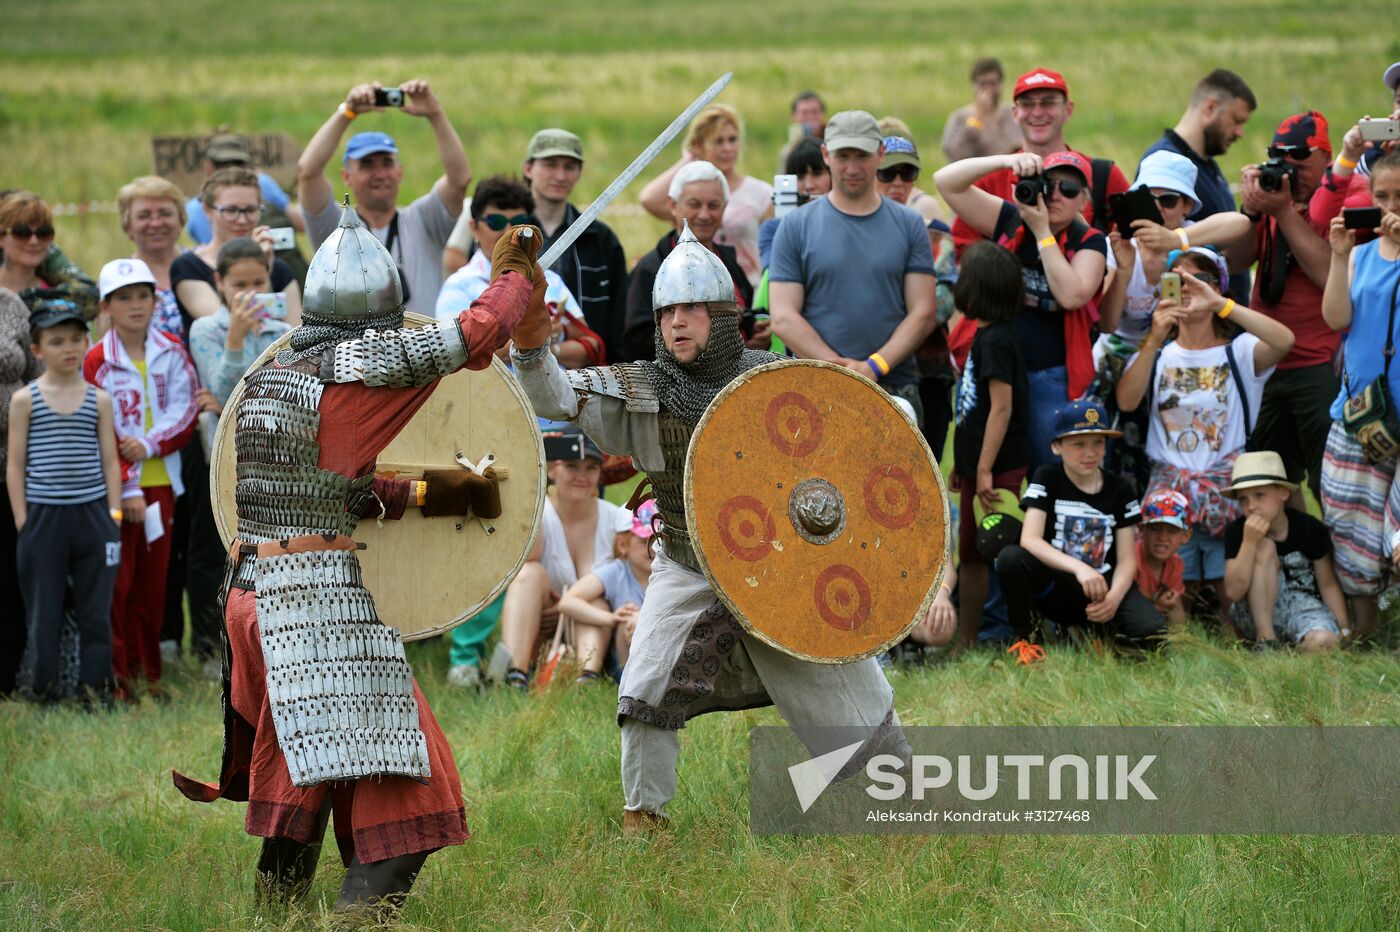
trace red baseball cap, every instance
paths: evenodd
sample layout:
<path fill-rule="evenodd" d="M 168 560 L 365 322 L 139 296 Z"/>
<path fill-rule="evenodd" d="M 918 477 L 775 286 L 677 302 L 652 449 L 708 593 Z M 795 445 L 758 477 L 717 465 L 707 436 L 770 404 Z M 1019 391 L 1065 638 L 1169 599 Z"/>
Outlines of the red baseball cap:
<path fill-rule="evenodd" d="M 1332 150 L 1328 130 L 1328 124 L 1324 116 L 1318 111 L 1311 110 L 1306 112 L 1292 115 L 1282 121 L 1274 134 L 1272 146 L 1277 148 L 1294 149 L 1310 148 L 1322 150 L 1330 154 Z"/>
<path fill-rule="evenodd" d="M 1043 160 L 1042 165 L 1044 172 L 1059 167 L 1068 167 L 1073 169 L 1081 175 L 1086 186 L 1091 186 L 1092 170 L 1091 162 L 1083 156 L 1073 151 L 1067 150 L 1050 154 Z"/>
<path fill-rule="evenodd" d="M 1017 80 L 1012 95 L 1013 100 L 1028 92 L 1038 90 L 1057 90 L 1069 97 L 1069 92 L 1067 84 L 1063 76 L 1058 72 L 1043 68 L 1038 68 L 1021 75 Z"/>

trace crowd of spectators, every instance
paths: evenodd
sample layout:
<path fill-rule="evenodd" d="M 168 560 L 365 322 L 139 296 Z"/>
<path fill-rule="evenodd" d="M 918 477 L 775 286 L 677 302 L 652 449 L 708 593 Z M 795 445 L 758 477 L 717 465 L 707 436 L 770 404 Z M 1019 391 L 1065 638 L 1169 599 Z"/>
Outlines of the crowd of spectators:
<path fill-rule="evenodd" d="M 1065 140 L 1076 104 L 1062 72 L 1034 66 L 1007 85 L 1001 62 L 985 57 L 971 66 L 972 102 L 951 112 L 938 142 L 948 162 L 935 171 L 907 123 L 854 108 L 835 113 L 810 89 L 793 97 L 777 186 L 744 173 L 745 120 L 731 105 L 712 104 L 691 123 L 679 160 L 644 184 L 639 204 L 669 226 L 654 248 L 629 261 L 615 232 L 596 221 L 547 274 L 555 353 L 568 368 L 655 357 L 651 282 L 685 226 L 730 269 L 748 346 L 844 366 L 870 379 L 901 405 L 941 459 L 949 450 L 957 549 L 929 611 L 895 659 L 1007 639 L 1020 662 L 1040 661 L 1045 638 L 1099 639 L 1130 649 L 1151 648 L 1192 615 L 1229 640 L 1318 651 L 1374 639 L 1381 624 L 1380 595 L 1400 569 L 1399 370 L 1392 374 L 1400 277 L 1400 62 L 1384 71 L 1390 134 L 1354 119 L 1342 133 L 1317 109 L 1290 114 L 1236 181 L 1217 162 L 1242 136 L 1260 101 L 1242 76 L 1220 68 L 1198 80 L 1180 117 L 1130 168 L 1080 152 Z M 498 173 L 476 183 L 459 133 L 426 80 L 402 82 L 403 106 L 386 109 L 381 82 L 353 86 L 301 153 L 294 198 L 256 166 L 243 139 L 221 132 L 207 143 L 204 184 L 193 197 L 159 176 L 138 177 L 116 192 L 120 226 L 135 248 L 89 276 L 62 251 L 53 209 L 39 193 L 0 191 L 0 458 L 6 485 L 0 518 L 0 598 L 14 607 L 0 633 L 0 690 L 37 699 L 159 696 L 162 667 L 188 648 L 210 678 L 219 676 L 222 552 L 208 495 L 209 446 L 224 405 L 247 367 L 299 321 L 305 260 L 337 225 L 341 189 L 399 266 L 409 311 L 454 316 L 488 284 L 492 247 L 512 225 L 537 224 L 550 245 L 580 214 L 572 200 L 585 166 L 583 139 L 563 127 L 541 128 L 526 144 L 519 176 Z M 572 655 L 585 682 L 620 670 L 650 570 L 654 509 L 612 506 L 600 493 L 616 465 L 569 424 L 540 423 L 577 453 L 550 461 L 544 528 L 523 569 L 498 601 L 452 634 L 450 682 L 466 687 L 490 678 L 522 688 Z M 389 132 L 349 132 L 360 114 L 389 110 L 432 126 L 442 177 L 411 201 L 401 191 L 404 155 Z"/>

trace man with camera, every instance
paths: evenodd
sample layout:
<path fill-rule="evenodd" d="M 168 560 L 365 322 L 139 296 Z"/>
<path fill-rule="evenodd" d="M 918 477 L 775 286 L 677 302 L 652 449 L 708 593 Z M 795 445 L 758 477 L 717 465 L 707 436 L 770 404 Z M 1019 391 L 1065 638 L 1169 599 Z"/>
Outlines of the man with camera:
<path fill-rule="evenodd" d="M 441 254 L 461 210 L 472 173 L 461 140 L 427 81 L 414 79 L 392 88 L 376 82 L 354 86 L 334 113 L 311 139 L 298 162 L 298 194 L 312 248 L 317 248 L 338 225 L 341 213 L 325 171 L 346 130 L 360 114 L 394 108 L 404 113 L 425 118 L 433 127 L 444 172 L 430 191 L 400 211 L 397 203 L 403 172 L 394 138 L 382 132 L 360 132 L 349 139 L 339 177 L 351 192 L 359 216 L 389 251 L 400 270 L 407 310 L 432 317 L 442 279 Z"/>
<path fill-rule="evenodd" d="M 1037 68 L 1020 76 L 1013 90 L 1012 114 L 1024 137 L 1021 151 L 1045 158 L 1057 152 L 1073 151 L 1064 140 L 1064 128 L 1074 111 L 1074 104 L 1069 96 L 1067 82 L 1059 72 L 1043 68 Z M 1105 206 L 1110 196 L 1127 190 L 1130 182 L 1112 161 L 1097 159 L 1078 153 L 1091 167 L 1089 182 L 1093 194 L 1085 203 L 1083 214 L 1085 220 L 1103 231 L 1107 230 Z M 975 182 L 976 187 L 1006 201 L 1012 200 L 1013 190 L 1018 179 L 1009 169 L 1002 169 L 982 177 Z M 960 217 L 953 224 L 954 241 L 959 254 L 969 244 L 983 238 L 974 227 Z"/>
<path fill-rule="evenodd" d="M 1322 299 L 1330 265 L 1328 228 L 1342 203 L 1325 216 L 1310 216 L 1309 203 L 1316 197 L 1336 197 L 1321 186 L 1332 152 L 1326 118 L 1316 110 L 1289 116 L 1276 129 L 1266 163 L 1246 166 L 1241 176 L 1242 211 L 1254 226 L 1254 237 L 1243 245 L 1237 260 L 1246 266 L 1258 261 L 1251 306 L 1284 323 L 1295 335 L 1294 347 L 1267 383 L 1250 448 L 1278 451 L 1285 462 L 1290 482 L 1299 483 L 1305 471 L 1314 494 L 1318 494 L 1325 440 L 1331 425 L 1329 406 L 1340 386 L 1332 364 L 1340 338 L 1322 317 Z"/>
<path fill-rule="evenodd" d="M 830 193 L 784 219 L 775 239 L 770 268 L 770 298 L 773 330 L 795 356 L 822 360 L 846 367 L 876 381 L 891 395 L 906 400 L 914 409 L 916 422 L 923 425 L 917 368 L 913 355 L 935 327 L 935 272 L 927 228 L 917 212 L 880 195 L 875 186 L 876 173 L 885 154 L 884 137 L 874 117 L 863 111 L 847 111 L 834 115 L 826 126 L 823 154 L 833 179 Z"/>
<path fill-rule="evenodd" d="M 1189 159 L 1196 167 L 1195 199 L 1199 207 L 1187 219 L 1199 221 L 1216 214 L 1236 211 L 1235 198 L 1228 181 L 1216 160 L 1243 136 L 1244 127 L 1257 106 L 1255 95 L 1243 79 L 1231 70 L 1221 68 L 1213 71 L 1200 80 L 1194 88 L 1190 103 L 1174 128 L 1164 130 L 1163 135 L 1144 152 L 1144 158 L 1159 150 L 1174 152 Z M 1242 304 L 1249 304 L 1249 276 L 1247 271 L 1238 276 L 1232 268 L 1230 295 Z"/>

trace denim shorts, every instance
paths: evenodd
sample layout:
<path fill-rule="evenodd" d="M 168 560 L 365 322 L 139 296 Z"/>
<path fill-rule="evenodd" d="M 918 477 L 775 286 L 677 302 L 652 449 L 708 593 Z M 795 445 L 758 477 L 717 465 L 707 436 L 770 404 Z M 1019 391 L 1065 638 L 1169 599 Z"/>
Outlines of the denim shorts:
<path fill-rule="evenodd" d="M 1192 528 L 1192 536 L 1178 551 L 1184 563 L 1183 579 L 1191 582 L 1222 579 L 1225 571 L 1225 550 L 1223 538 L 1213 538 L 1202 528 L 1198 526 Z"/>

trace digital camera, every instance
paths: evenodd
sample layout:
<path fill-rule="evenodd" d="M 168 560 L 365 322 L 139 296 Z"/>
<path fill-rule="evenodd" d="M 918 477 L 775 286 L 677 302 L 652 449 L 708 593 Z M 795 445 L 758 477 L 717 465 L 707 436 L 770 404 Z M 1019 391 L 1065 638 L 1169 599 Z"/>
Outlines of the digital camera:
<path fill-rule="evenodd" d="M 1299 183 L 1298 169 L 1295 165 L 1283 158 L 1272 158 L 1260 165 L 1258 180 L 1260 189 L 1270 192 L 1282 191 L 1284 178 L 1288 177 L 1291 191 L 1296 191 Z"/>
<path fill-rule="evenodd" d="M 1029 205 L 1034 205 L 1037 201 L 1037 197 L 1042 197 L 1049 201 L 1053 188 L 1052 183 L 1046 175 L 1040 174 L 1019 179 L 1015 184 L 1013 195 L 1016 201 Z"/>
<path fill-rule="evenodd" d="M 376 105 L 390 107 L 403 107 L 405 102 L 405 95 L 401 88 L 376 88 L 374 92 Z"/>

